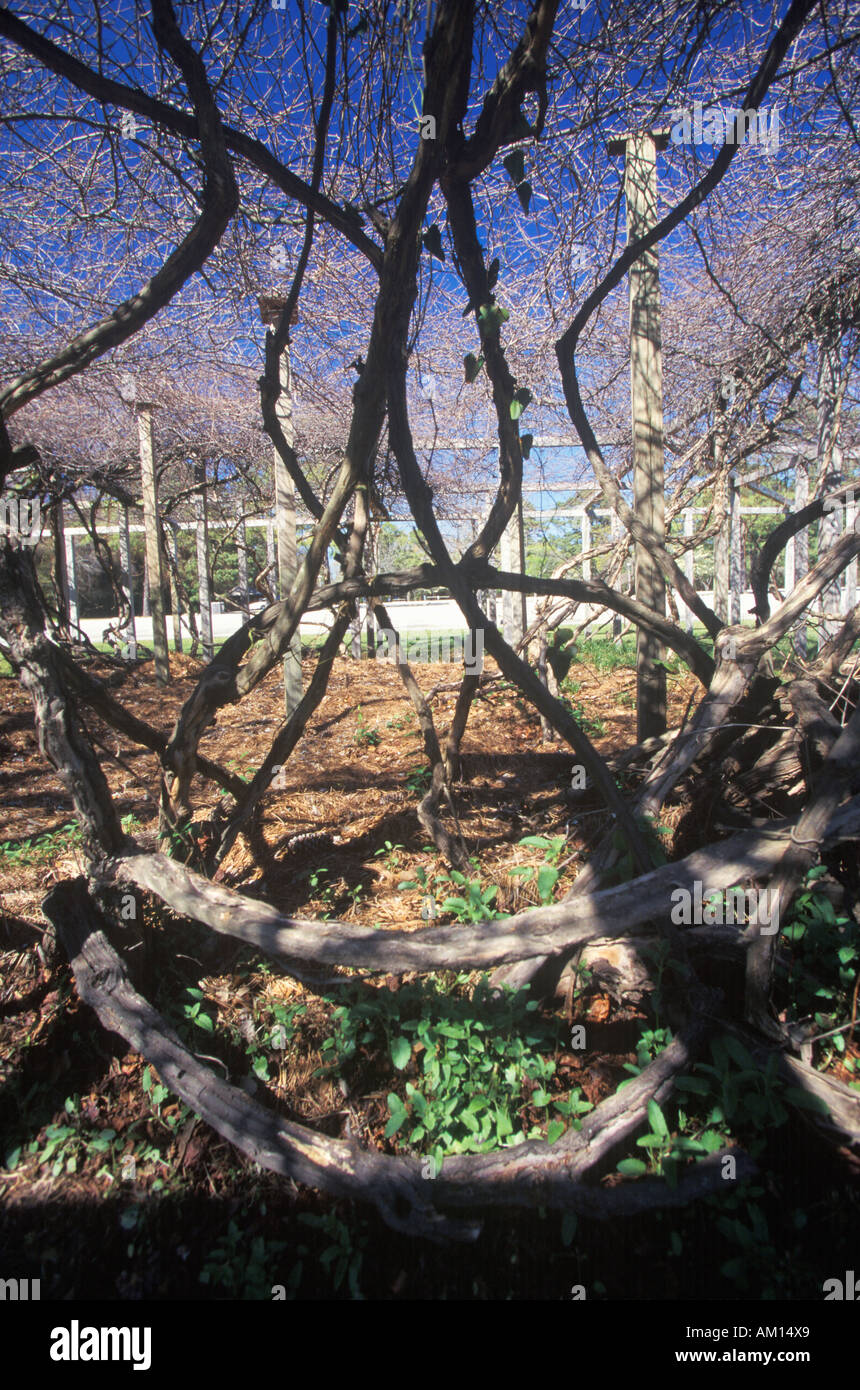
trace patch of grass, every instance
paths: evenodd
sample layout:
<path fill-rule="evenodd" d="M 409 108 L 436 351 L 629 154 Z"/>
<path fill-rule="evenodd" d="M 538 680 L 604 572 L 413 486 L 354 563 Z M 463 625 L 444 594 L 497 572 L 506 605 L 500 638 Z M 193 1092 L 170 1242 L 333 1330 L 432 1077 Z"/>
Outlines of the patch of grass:
<path fill-rule="evenodd" d="M 599 671 L 611 671 L 621 667 L 636 668 L 636 637 L 632 634 L 627 634 L 622 638 L 597 637 L 581 639 L 575 644 L 573 662 L 583 662 L 592 666 Z"/>

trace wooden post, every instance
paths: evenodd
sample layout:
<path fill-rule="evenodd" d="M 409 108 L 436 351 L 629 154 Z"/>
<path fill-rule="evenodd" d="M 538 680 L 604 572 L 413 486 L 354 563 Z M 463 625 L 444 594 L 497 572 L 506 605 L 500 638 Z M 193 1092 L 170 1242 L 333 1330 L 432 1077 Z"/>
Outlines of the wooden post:
<path fill-rule="evenodd" d="M 129 614 L 128 619 L 123 629 L 124 643 L 123 655 L 129 660 L 136 660 L 137 651 L 130 537 L 128 508 L 122 506 L 119 517 L 119 535 L 120 583 Z"/>
<path fill-rule="evenodd" d="M 502 613 L 503 635 L 506 642 L 510 645 L 514 645 L 516 641 L 515 628 L 514 598 L 511 590 L 502 590 Z M 511 520 L 503 533 L 501 539 L 501 567 L 503 571 L 512 572 L 514 568 L 513 559 L 514 538 L 512 531 L 515 521 Z"/>
<path fill-rule="evenodd" d="M 621 538 L 623 527 L 614 510 L 610 512 L 610 540 L 613 545 Z M 622 628 L 622 619 L 619 613 L 613 611 L 612 622 L 612 634 L 614 639 L 620 637 Z"/>
<path fill-rule="evenodd" d="M 731 485 L 724 472 L 726 448 L 726 425 L 722 393 L 718 386 L 715 413 L 715 429 L 713 443 L 714 472 L 717 480 L 716 487 L 721 494 L 719 500 L 725 507 L 725 516 L 714 539 L 714 581 L 713 604 L 714 611 L 723 623 L 729 623 L 730 563 L 730 529 Z M 718 498 L 715 492 L 715 503 Z"/>
<path fill-rule="evenodd" d="M 592 546 L 591 535 L 591 519 L 588 511 L 583 511 L 581 518 L 581 553 L 584 554 L 591 550 Z M 582 580 L 590 580 L 592 576 L 591 559 L 582 559 Z"/>
<path fill-rule="evenodd" d="M 199 489 L 196 504 L 197 517 L 196 534 L 196 550 L 201 638 L 204 656 L 207 661 L 212 661 L 214 653 L 211 595 L 211 579 L 208 558 L 209 539 L 208 526 L 208 502 L 206 488 L 205 462 L 195 464 L 195 480 Z"/>
<path fill-rule="evenodd" d="M 821 324 L 817 341 L 818 365 L 816 403 L 817 451 L 816 496 L 828 492 L 841 483 L 842 465 L 842 449 L 839 441 L 841 406 L 845 388 L 841 349 L 841 336 L 837 323 L 828 315 Z M 820 643 L 825 642 L 835 635 L 840 625 L 838 618 L 841 602 L 840 580 L 838 576 L 824 588 L 816 602 L 816 608 L 820 618 Z M 837 511 L 825 512 L 818 522 L 818 559 L 838 542 L 841 531 L 841 508 Z"/>
<path fill-rule="evenodd" d="M 366 563 L 371 573 L 378 570 L 378 530 L 370 520 L 367 527 L 365 551 L 366 555 Z M 367 608 L 366 624 L 367 640 L 367 658 L 371 661 L 375 660 L 378 643 L 375 611 L 368 601 Z"/>
<path fill-rule="evenodd" d="M 179 566 L 181 554 L 179 544 L 179 535 L 177 523 L 171 519 L 168 525 L 168 530 L 166 536 L 168 554 L 171 564 L 169 575 L 170 598 L 172 621 L 174 651 L 182 653 L 184 648 L 181 626 L 181 603 L 180 592 L 176 576 Z"/>
<path fill-rule="evenodd" d="M 156 678 L 159 684 L 166 685 L 170 680 L 169 660 L 163 597 L 163 582 L 159 530 L 160 526 L 154 460 L 152 429 L 152 403 L 136 401 L 139 437 L 149 603 L 152 623 Z"/>
<path fill-rule="evenodd" d="M 842 616 L 847 617 L 853 610 L 857 602 L 857 589 L 858 563 L 856 555 L 849 563 L 845 572 L 845 587 L 843 595 Z M 852 496 L 846 501 L 845 522 L 845 530 L 856 530 L 856 522 L 858 513 L 856 499 Z"/>
<path fill-rule="evenodd" d="M 297 550 L 295 485 L 278 452 L 274 449 L 274 484 L 275 522 L 277 531 L 278 595 L 282 600 L 288 597 L 298 569 Z M 287 718 L 291 716 L 302 698 L 301 639 L 298 628 L 292 639 L 284 661 L 285 707 Z M 292 449 L 295 441 L 289 348 L 285 346 L 279 362 L 280 393 L 275 409 L 283 435 Z M 263 323 L 273 327 L 279 322 L 285 300 L 269 295 L 258 300 Z M 298 317 L 294 313 L 291 323 Z"/>
<path fill-rule="evenodd" d="M 665 512 L 659 274 L 657 250 L 654 246 L 635 261 L 629 270 L 631 377 L 633 432 L 633 489 L 635 514 L 661 541 L 665 541 Z M 608 142 L 609 155 L 624 154 L 628 244 L 649 231 L 657 221 L 656 152 L 667 147 L 668 133 L 643 130 Z M 639 741 L 664 733 L 667 726 L 665 652 L 657 637 L 640 628 L 637 634 L 637 736 Z M 658 566 L 645 546 L 635 545 L 635 593 L 638 600 L 663 617 L 666 610 L 666 583 Z"/>
<path fill-rule="evenodd" d="M 526 572 L 526 555 L 524 517 L 522 495 L 520 495 L 517 506 L 518 546 L 519 560 L 519 573 L 524 576 Z M 519 631 L 518 638 L 523 637 L 528 629 L 528 619 L 527 596 L 524 591 L 520 596 Z"/>
<path fill-rule="evenodd" d="M 66 626 L 69 618 L 69 597 L 68 576 L 66 566 L 66 548 L 63 504 L 61 500 L 52 506 L 54 554 L 54 566 L 59 626 Z"/>
<path fill-rule="evenodd" d="M 150 616 L 150 590 L 149 575 L 148 556 L 144 545 L 143 564 L 143 578 L 142 587 L 141 616 L 145 618 Z"/>
<path fill-rule="evenodd" d="M 729 480 L 729 589 L 730 593 L 729 612 L 729 623 L 738 624 L 741 618 L 741 591 L 743 583 L 743 561 L 740 499 L 737 485 L 736 474 L 731 474 Z"/>
<path fill-rule="evenodd" d="M 64 529 L 64 556 L 66 581 L 68 601 L 68 619 L 69 627 L 75 630 L 79 625 L 79 611 L 76 568 L 75 539 L 73 535 Z"/>
<path fill-rule="evenodd" d="M 247 538 L 245 523 L 241 521 L 237 528 L 236 535 L 237 557 L 237 584 L 242 596 L 241 606 L 246 617 L 250 616 L 248 573 L 248 561 Z"/>

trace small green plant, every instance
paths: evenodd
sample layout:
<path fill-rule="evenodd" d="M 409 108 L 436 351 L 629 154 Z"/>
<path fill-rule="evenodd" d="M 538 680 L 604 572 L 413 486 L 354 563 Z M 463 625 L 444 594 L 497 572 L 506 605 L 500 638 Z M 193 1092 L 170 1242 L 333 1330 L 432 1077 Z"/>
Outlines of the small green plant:
<path fill-rule="evenodd" d="M 265 1045 L 277 1050 L 284 1050 L 295 1037 L 298 1031 L 297 1020 L 306 1014 L 308 1007 L 304 1004 L 285 1005 L 276 1003 L 271 1008 L 271 1014 L 274 1022 L 266 1039 Z"/>
<path fill-rule="evenodd" d="M 241 752 L 227 762 L 226 766 L 237 773 L 241 780 L 247 783 L 252 780 L 251 768 L 254 760 L 253 755 L 249 752 Z"/>
<path fill-rule="evenodd" d="M 606 886 L 628 882 L 640 872 L 626 837 L 619 827 L 613 831 L 612 842 L 619 856 L 618 860 L 605 877 Z M 636 822 L 643 835 L 651 855 L 653 867 L 659 867 L 667 863 L 666 855 L 660 837 L 671 834 L 669 827 L 657 824 L 652 816 L 636 816 Z"/>
<path fill-rule="evenodd" d="M 399 732 L 404 731 L 410 732 L 413 730 L 415 718 L 414 711 L 410 709 L 397 718 L 386 720 L 386 727 Z"/>
<path fill-rule="evenodd" d="M 364 889 L 363 885 L 359 883 L 349 887 L 347 886 L 344 891 L 344 896 L 351 901 L 353 906 L 356 907 L 360 904 L 364 893 Z"/>
<path fill-rule="evenodd" d="M 763 1067 L 758 1065 L 740 1040 L 729 1033 L 710 1041 L 711 1063 L 696 1063 L 692 1077 L 678 1077 L 678 1089 L 702 1093 L 701 1083 L 703 1078 L 711 1080 L 711 1089 L 704 1094 L 714 1095 L 720 1112 L 726 1122 L 741 1131 L 752 1131 L 754 1137 L 746 1142 L 749 1152 L 754 1156 L 763 1149 L 769 1133 L 788 1120 L 787 1102 L 804 1109 L 822 1109 L 822 1102 L 803 1089 L 787 1085 L 778 1074 L 779 1059 L 777 1053 L 772 1053 Z M 699 1083 L 694 1089 L 692 1082 Z"/>
<path fill-rule="evenodd" d="M 356 1233 L 347 1226 L 333 1210 L 324 1214 L 302 1213 L 298 1218 L 301 1223 L 322 1233 L 330 1242 L 319 1255 L 319 1263 L 330 1272 L 334 1292 L 338 1291 L 346 1280 L 352 1299 L 363 1300 L 359 1280 L 367 1239 L 366 1235 Z"/>
<path fill-rule="evenodd" d="M 400 851 L 405 850 L 402 844 L 395 844 L 386 838 L 382 847 L 378 849 L 374 852 L 374 857 L 385 857 L 389 859 L 393 867 L 398 867 L 400 860 Z"/>
<path fill-rule="evenodd" d="M 288 1248 L 285 1241 L 267 1241 L 261 1236 L 254 1237 L 249 1241 L 234 1220 L 230 1220 L 226 1231 L 209 1253 L 199 1276 L 199 1283 L 212 1287 L 221 1287 L 233 1297 L 245 1300 L 270 1299 L 274 1278 L 273 1263 Z"/>
<path fill-rule="evenodd" d="M 559 697 L 562 703 L 583 731 L 590 737 L 602 737 L 606 732 L 606 724 L 602 719 L 589 715 L 582 704 L 572 698 L 580 689 L 578 682 L 567 679 L 559 686 Z"/>
<path fill-rule="evenodd" d="M 766 1195 L 763 1187 L 747 1183 L 739 1185 L 737 1190 L 706 1200 L 714 1215 L 714 1229 L 725 1240 L 728 1250 L 736 1251 L 720 1265 L 720 1272 L 730 1283 L 745 1294 L 755 1289 L 754 1297 L 766 1300 L 805 1298 L 809 1288 L 820 1281 L 820 1276 L 810 1268 L 803 1244 L 798 1243 L 777 1249 L 765 1212 L 757 1199 Z M 792 1214 L 792 1225 L 795 1232 L 801 1232 L 808 1221 L 806 1212 L 796 1208 Z"/>
<path fill-rule="evenodd" d="M 403 880 L 398 885 L 398 890 L 409 890 L 420 889 L 426 891 L 428 887 L 428 878 L 427 871 L 421 866 L 417 866 L 415 870 L 416 876 L 414 880 Z"/>
<path fill-rule="evenodd" d="M 420 890 L 427 896 L 433 897 L 434 909 L 432 915 L 436 916 L 436 909 L 452 913 L 455 921 L 474 923 L 492 920 L 504 915 L 493 910 L 492 904 L 498 893 L 496 884 L 483 887 L 480 878 L 467 879 L 466 875 L 459 870 L 453 870 L 449 873 L 441 871 L 434 875 L 431 886 L 426 870 L 419 865 L 415 871 L 415 879 L 401 881 L 398 885 L 399 890 Z M 438 902 L 438 895 L 448 886 L 461 889 L 459 893 L 447 895 L 442 902 Z"/>
<path fill-rule="evenodd" d="M 113 1158 L 118 1134 L 113 1128 L 97 1129 L 85 1123 L 79 1109 L 79 1097 L 66 1097 L 64 1104 L 66 1122 L 48 1124 L 45 1129 L 45 1145 L 40 1149 L 39 1139 L 32 1140 L 25 1150 L 31 1156 L 38 1155 L 39 1166 L 50 1165 L 51 1176 L 55 1178 L 64 1173 L 69 1176 L 74 1175 L 87 1159 L 107 1155 Z M 7 1168 L 15 1169 L 23 1151 L 20 1146 L 7 1155 Z"/>
<path fill-rule="evenodd" d="M 519 841 L 521 847 L 545 849 L 545 860 L 540 866 L 528 865 L 516 866 L 509 871 L 511 876 L 519 876 L 526 882 L 535 881 L 541 904 L 546 905 L 552 902 L 554 892 L 560 873 L 558 862 L 566 841 L 566 836 L 549 837 L 529 835 Z"/>
<path fill-rule="evenodd" d="M 357 726 L 354 741 L 359 744 L 365 744 L 369 746 L 377 746 L 381 741 L 381 736 L 375 727 L 370 728 L 365 725 L 361 706 L 359 706 L 357 712 Z"/>
<path fill-rule="evenodd" d="M 652 1098 L 648 1103 L 647 1109 L 650 1131 L 636 1140 L 637 1145 L 648 1150 L 649 1163 L 633 1158 L 622 1159 L 617 1165 L 617 1170 L 629 1177 L 644 1174 L 650 1170 L 657 1175 L 665 1175 L 673 1184 L 676 1177 L 673 1160 L 674 1141 L 663 1113 L 656 1101 Z"/>
<path fill-rule="evenodd" d="M 710 1041 L 711 1063 L 696 1062 L 691 1074 L 676 1077 L 676 1090 L 686 1098 L 678 1107 L 674 1128 L 653 1098 L 648 1107 L 649 1131 L 635 1142 L 649 1151 L 649 1165 L 637 1158 L 624 1158 L 617 1166 L 619 1171 L 631 1177 L 650 1171 L 665 1176 L 673 1185 L 677 1178 L 677 1168 L 691 1157 L 704 1158 L 726 1146 L 733 1135 L 739 1136 L 753 1158 L 762 1152 L 772 1131 L 787 1122 L 787 1104 L 818 1110 L 822 1102 L 802 1089 L 787 1085 L 778 1074 L 779 1056 L 772 1052 L 764 1066 L 758 1066 L 740 1040 L 730 1033 Z M 625 1063 L 625 1069 L 636 1075 L 672 1039 L 667 1029 L 644 1033 L 637 1048 L 637 1065 Z"/>
<path fill-rule="evenodd" d="M 167 834 L 167 852 L 169 857 L 178 859 L 189 864 L 199 860 L 200 854 L 199 847 L 194 837 L 194 825 L 190 817 L 171 826 Z"/>
<path fill-rule="evenodd" d="M 441 904 L 441 910 L 453 913 L 455 921 L 475 923 L 491 920 L 503 915 L 494 911 L 491 905 L 498 894 L 498 888 L 495 884 L 483 887 L 479 878 L 469 879 L 459 870 L 453 870 L 448 874 L 442 873 L 437 876 L 436 883 L 448 881 L 455 887 L 460 888 L 460 893 L 446 897 Z"/>
<path fill-rule="evenodd" d="M 275 1004 L 265 1010 L 267 1022 L 252 1023 L 245 1029 L 232 1024 L 231 1032 L 234 1043 L 244 1049 L 250 1061 L 253 1074 L 265 1084 L 270 1080 L 270 1066 L 277 1054 L 284 1051 L 294 1039 L 298 1031 L 297 1021 L 306 1011 L 306 1006 L 302 1004 L 291 1005 Z"/>
<path fill-rule="evenodd" d="M 670 1028 L 657 1028 L 644 1030 L 641 1034 L 636 1046 L 637 1063 L 624 1063 L 623 1068 L 633 1077 L 638 1076 L 646 1066 L 668 1047 L 673 1038 Z M 626 1080 L 619 1084 L 618 1091 L 630 1083 Z"/>
<path fill-rule="evenodd" d="M 803 889 L 796 898 L 781 935 L 791 950 L 788 984 L 788 996 L 798 1017 L 813 1018 L 819 1032 L 828 1032 L 851 1018 L 852 1002 L 860 968 L 860 927 L 852 917 L 838 916 L 828 895 L 816 881 L 828 872 L 826 866 L 819 864 L 808 873 Z M 839 1031 L 827 1039 L 827 1046 L 822 1048 L 822 1060 L 824 1064 L 845 1052 L 845 1035 Z"/>
<path fill-rule="evenodd" d="M 204 995 L 198 988 L 188 987 L 186 991 L 195 1002 L 183 1005 L 183 1015 L 198 1027 L 205 1031 L 210 1033 L 214 1031 L 214 1019 L 208 1014 L 201 1011 Z"/>
<path fill-rule="evenodd" d="M 334 890 L 334 883 L 323 883 L 323 879 L 329 872 L 327 868 L 321 867 L 308 873 L 308 882 L 313 895 L 327 902 L 331 900 Z"/>
<path fill-rule="evenodd" d="M 172 1106 L 170 1114 L 162 1114 L 162 1107 L 171 1094 L 166 1086 L 154 1080 L 151 1067 L 147 1066 L 144 1070 L 142 1078 L 142 1087 L 148 1098 L 151 1107 L 158 1120 L 170 1130 L 174 1131 L 189 1118 L 191 1113 L 187 1106 L 181 1101 Z"/>
<path fill-rule="evenodd" d="M 147 1066 L 144 1070 L 142 1078 L 142 1087 L 155 1111 L 156 1115 L 160 1117 L 162 1104 L 167 1098 L 169 1094 L 168 1088 L 161 1084 L 153 1081 L 151 1066 Z"/>
<path fill-rule="evenodd" d="M 407 789 L 416 794 L 423 793 L 429 788 L 432 777 L 432 773 L 430 768 L 423 765 L 419 765 L 411 769 L 406 778 L 406 785 Z"/>

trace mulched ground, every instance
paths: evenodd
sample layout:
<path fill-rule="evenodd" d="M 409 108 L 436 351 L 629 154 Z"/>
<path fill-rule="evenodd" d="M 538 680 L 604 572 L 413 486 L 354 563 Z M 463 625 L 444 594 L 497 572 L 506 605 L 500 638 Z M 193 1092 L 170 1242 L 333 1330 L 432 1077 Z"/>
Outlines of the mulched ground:
<path fill-rule="evenodd" d="M 366 1209 L 293 1187 L 258 1170 L 172 1098 L 153 1103 L 158 1078 L 78 1001 L 67 965 L 46 930 L 39 904 L 51 883 L 81 872 L 70 801 L 37 748 L 30 704 L 14 680 L 5 679 L 0 720 L 0 1111 L 0 1237 L 5 1275 L 42 1277 L 42 1297 L 141 1298 L 267 1297 L 276 1283 L 303 1297 L 347 1297 L 358 1288 L 367 1297 L 567 1297 L 581 1283 L 592 1297 L 739 1297 L 718 1272 L 725 1255 L 707 1209 L 573 1230 L 542 1210 L 488 1217 L 480 1241 L 455 1255 L 397 1238 Z M 224 880 L 289 912 L 419 930 L 422 893 L 399 885 L 441 867 L 414 815 L 424 756 L 417 721 L 391 664 L 338 660 L 327 693 L 279 787 L 268 794 L 256 829 L 238 841 L 223 867 Z M 175 1020 L 191 988 L 218 1022 L 217 1040 L 201 1032 L 195 1042 L 219 1070 L 248 1072 L 247 1040 L 255 1011 L 301 1004 L 301 1047 L 286 1050 L 275 1073 L 257 1079 L 258 1096 L 285 1115 L 343 1135 L 346 1111 L 365 1141 L 395 1151 L 384 1135 L 387 1084 L 368 1062 L 361 1093 L 347 1109 L 337 1081 L 319 1074 L 331 1011 L 313 992 L 236 944 L 152 909 L 153 944 L 137 958 L 146 993 Z M 505 912 L 538 901 L 534 886 L 509 872 L 542 857 L 518 844 L 528 834 L 568 835 L 559 894 L 568 887 L 606 817 L 590 802 L 568 797 L 572 756 L 541 742 L 539 721 L 514 691 L 495 685 L 475 702 L 463 746 L 465 776 L 456 801 L 465 840 Z M 618 1085 L 647 1016 L 618 1010 L 595 991 L 577 1006 L 590 1023 L 588 1057 L 561 1052 L 555 1086 L 576 1086 L 595 1104 Z M 221 711 L 200 750 L 246 777 L 258 766 L 282 720 L 282 685 L 274 673 L 239 706 Z M 119 814 L 133 817 L 132 834 L 153 836 L 156 822 L 157 761 L 86 714 Z M 635 742 L 635 674 L 624 667 L 605 673 L 579 665 L 575 701 L 605 727 L 593 740 L 603 752 Z M 171 656 L 172 686 L 161 691 L 146 665 L 128 674 L 116 697 L 166 734 L 201 669 L 190 657 Z M 826 1198 L 828 1172 L 819 1173 L 823 1207 L 815 1234 L 798 1235 L 787 1208 L 782 1296 L 809 1296 L 809 1270 L 830 1259 L 839 1225 Z M 441 685 L 431 704 L 441 737 L 454 710 L 453 666 L 415 667 L 424 692 Z M 681 719 L 695 684 L 690 677 L 670 677 L 670 723 Z M 194 789 L 201 832 L 216 800 L 210 784 L 198 779 Z M 679 806 L 664 819 L 673 828 L 683 812 Z M 330 838 L 294 841 L 312 831 Z"/>

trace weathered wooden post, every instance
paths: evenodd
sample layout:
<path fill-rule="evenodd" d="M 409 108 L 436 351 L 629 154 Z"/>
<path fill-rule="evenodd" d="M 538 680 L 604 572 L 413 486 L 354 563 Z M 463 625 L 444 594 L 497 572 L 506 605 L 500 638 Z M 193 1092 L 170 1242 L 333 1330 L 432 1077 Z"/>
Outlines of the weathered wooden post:
<path fill-rule="evenodd" d="M 241 607 L 246 617 L 250 616 L 247 537 L 245 523 L 243 519 L 238 525 L 236 532 L 237 562 L 237 586 L 241 594 Z"/>
<path fill-rule="evenodd" d="M 635 261 L 629 271 L 631 375 L 634 468 L 633 473 L 634 508 L 637 516 L 661 541 L 665 541 L 665 514 L 659 274 L 657 248 L 653 247 Z M 609 155 L 625 155 L 625 190 L 628 244 L 646 234 L 657 222 L 656 153 L 668 146 L 668 132 L 643 130 L 629 133 L 608 143 Z M 664 649 L 658 639 L 640 627 L 637 636 L 637 734 L 639 741 L 664 733 L 667 727 Z M 637 599 L 663 617 L 666 609 L 666 582 L 655 560 L 644 546 L 635 544 L 635 591 Z"/>
<path fill-rule="evenodd" d="M 56 593 L 58 619 L 60 626 L 66 626 L 69 620 L 69 605 L 68 576 L 66 570 L 65 534 L 63 502 L 61 500 L 54 503 L 51 508 L 54 568 L 54 578 Z"/>
<path fill-rule="evenodd" d="M 133 402 L 137 417 L 139 437 L 149 603 L 152 625 L 156 680 L 163 685 L 170 683 L 170 675 L 165 613 L 163 598 L 163 574 L 159 536 L 160 524 L 154 461 L 152 426 L 152 412 L 156 408 L 154 404 L 134 398 Z"/>
<path fill-rule="evenodd" d="M 136 660 L 137 652 L 130 538 L 128 507 L 121 507 L 119 517 L 119 529 L 118 534 L 120 569 L 120 584 L 127 607 L 127 621 L 122 629 L 124 640 L 123 654 L 127 660 Z"/>
<path fill-rule="evenodd" d="M 79 610 L 76 565 L 75 542 L 74 534 L 64 529 L 64 564 L 68 605 L 68 622 L 71 629 L 79 628 Z"/>
<path fill-rule="evenodd" d="M 521 493 L 517 505 L 517 514 L 519 573 L 524 576 L 526 572 L 526 551 L 523 501 Z M 528 618 L 527 595 L 523 591 L 520 595 L 519 610 L 519 638 L 523 637 L 528 630 Z"/>
<path fill-rule="evenodd" d="M 510 645 L 515 644 L 514 627 L 514 606 L 512 590 L 504 589 L 502 593 L 502 630 L 505 641 Z M 502 571 L 511 572 L 513 568 L 513 541 L 511 529 L 511 521 L 501 536 L 500 547 L 500 560 Z"/>
<path fill-rule="evenodd" d="M 275 521 L 277 534 L 278 593 L 281 600 L 288 596 L 297 572 L 296 508 L 294 483 L 277 450 L 274 449 L 274 466 Z M 297 628 L 284 660 L 285 706 L 287 718 L 294 712 L 302 697 L 301 638 Z M 275 409 L 281 429 L 289 446 L 294 448 L 295 436 L 293 418 L 289 348 L 285 345 L 279 361 L 280 394 Z M 286 300 L 276 296 L 259 296 L 261 320 L 266 326 L 275 327 L 279 321 Z M 295 310 L 291 322 L 298 320 Z"/>
<path fill-rule="evenodd" d="M 741 620 L 741 594 L 743 583 L 742 519 L 739 490 L 736 476 L 733 472 L 729 478 L 729 622 L 734 625 L 739 624 Z"/>
<path fill-rule="evenodd" d="M 858 564 L 856 556 L 849 563 L 845 572 L 845 581 L 844 600 L 842 608 L 842 616 L 847 617 L 853 610 L 857 602 L 857 590 Z M 845 520 L 845 530 L 857 529 L 857 506 L 856 499 L 852 496 L 846 501 Z"/>
<path fill-rule="evenodd" d="M 205 659 L 210 662 L 214 655 L 211 589 L 211 580 L 208 556 L 209 541 L 208 522 L 208 502 L 206 484 L 205 461 L 195 463 L 195 479 L 198 489 L 196 504 L 197 519 L 196 530 L 196 551 L 201 639 Z"/>
<path fill-rule="evenodd" d="M 180 591 L 177 578 L 181 556 L 179 537 L 178 523 L 172 519 L 168 523 L 168 529 L 166 537 L 168 554 L 170 562 L 169 582 L 174 651 L 182 653 L 184 649 L 181 625 L 182 619 Z"/>
<path fill-rule="evenodd" d="M 621 539 L 624 529 L 620 520 L 614 510 L 611 510 L 609 519 L 610 531 L 610 541 L 613 546 Z M 612 632 L 613 638 L 619 638 L 622 630 L 622 619 L 619 613 L 613 611 L 612 620 Z"/>
<path fill-rule="evenodd" d="M 581 516 L 581 555 L 585 555 L 592 549 L 591 532 L 591 518 L 588 511 L 584 510 Z M 581 563 L 583 580 L 590 580 L 592 576 L 591 559 L 583 559 Z"/>
<path fill-rule="evenodd" d="M 524 522 L 521 498 L 515 511 L 502 535 L 500 545 L 500 560 L 502 570 L 512 573 L 525 573 Z M 527 629 L 527 599 L 525 593 L 517 596 L 510 590 L 504 590 L 502 599 L 503 631 L 505 639 L 510 645 L 517 645 Z"/>
<path fill-rule="evenodd" d="M 730 538 L 731 484 L 725 474 L 725 463 L 727 436 L 723 388 L 719 384 L 716 389 L 716 399 L 713 444 L 713 462 L 716 481 L 714 501 L 725 508 L 725 514 L 714 539 L 714 577 L 713 610 L 723 623 L 729 623 L 730 563 Z"/>
<path fill-rule="evenodd" d="M 841 410 L 846 381 L 842 358 L 842 337 L 837 319 L 827 313 L 819 322 L 816 345 L 818 358 L 816 405 L 817 449 L 816 495 L 829 492 L 842 481 L 842 449 L 839 441 Z M 824 588 L 816 602 L 816 608 L 820 618 L 820 644 L 834 636 L 840 625 L 838 618 L 842 596 L 838 576 Z M 818 559 L 838 542 L 841 531 L 841 509 L 825 512 L 818 524 Z"/>

